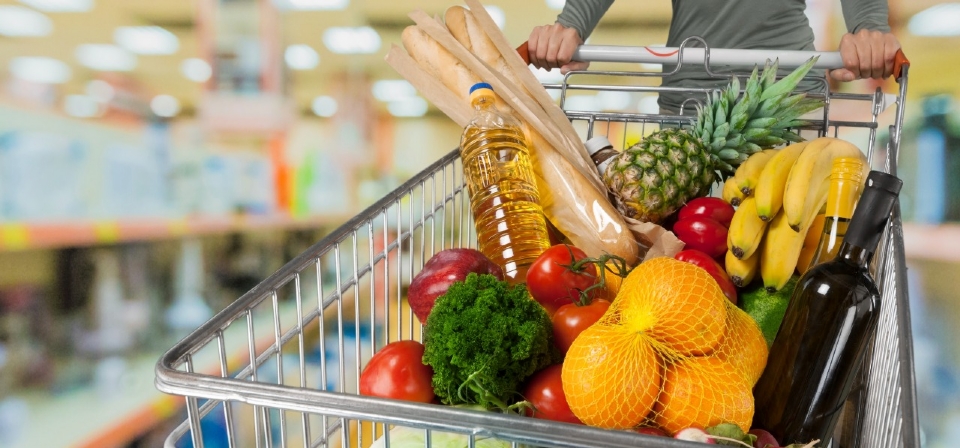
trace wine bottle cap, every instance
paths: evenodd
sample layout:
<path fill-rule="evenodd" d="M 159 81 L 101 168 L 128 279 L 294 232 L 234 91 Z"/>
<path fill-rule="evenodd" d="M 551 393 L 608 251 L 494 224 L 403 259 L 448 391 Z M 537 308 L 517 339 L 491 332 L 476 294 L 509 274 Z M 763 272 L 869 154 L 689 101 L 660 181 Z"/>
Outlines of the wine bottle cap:
<path fill-rule="evenodd" d="M 872 187 L 886 191 L 894 195 L 898 195 L 902 186 L 902 180 L 895 176 L 878 171 L 871 171 L 867 179 L 867 187 Z"/>
<path fill-rule="evenodd" d="M 606 136 L 600 135 L 587 140 L 584 144 L 589 155 L 592 155 L 604 148 L 613 148 L 611 143 Z"/>
<path fill-rule="evenodd" d="M 846 234 L 844 238 L 844 244 L 849 244 L 866 250 L 870 252 L 874 252 L 886 225 L 902 185 L 902 181 L 898 177 L 877 171 L 871 171 L 868 176 L 867 185 L 855 210 Z"/>

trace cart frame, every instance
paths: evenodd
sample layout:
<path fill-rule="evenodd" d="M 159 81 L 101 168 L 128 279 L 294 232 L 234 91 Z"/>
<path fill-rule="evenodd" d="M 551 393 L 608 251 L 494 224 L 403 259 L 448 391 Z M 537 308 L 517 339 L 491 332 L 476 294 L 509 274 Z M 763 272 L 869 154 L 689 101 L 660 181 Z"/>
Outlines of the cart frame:
<path fill-rule="evenodd" d="M 246 427 L 240 418 L 252 418 L 255 446 L 366 446 L 379 435 L 388 447 L 390 426 L 422 429 L 428 448 L 435 432 L 463 433 L 470 448 L 486 438 L 502 439 L 513 446 L 586 447 L 640 446 L 662 448 L 699 446 L 690 442 L 473 410 L 358 396 L 358 377 L 366 359 L 390 340 L 422 338 L 419 325 L 404 303 L 403 288 L 434 252 L 451 247 L 476 247 L 458 149 L 435 162 L 302 253 L 173 346 L 157 361 L 155 384 L 161 392 L 185 396 L 187 419 L 168 436 L 165 446 L 174 448 L 188 433 L 194 447 L 204 447 L 202 417 L 223 415 L 223 435 L 230 447 L 245 446 L 237 433 Z M 898 204 L 873 262 L 881 293 L 881 315 L 872 350 L 864 364 L 863 395 L 842 445 L 872 447 L 920 447 L 902 224 Z M 824 102 L 823 117 L 799 132 L 814 136 L 839 135 L 841 129 L 858 128 L 868 133 L 867 155 L 874 168 L 896 175 L 909 67 L 906 62 L 898 72 L 899 91 L 885 154 L 875 158 L 878 118 L 891 98 L 877 89 L 873 95 L 831 93 L 825 78 L 821 79 Z M 692 123 L 685 105 L 680 115 L 564 110 L 586 140 L 605 129 L 611 141 L 620 141 L 625 148 L 630 127 L 667 126 Z M 579 90 L 657 93 L 675 89 L 639 85 L 573 84 L 570 79 L 586 74 L 613 77 L 664 77 L 676 72 L 687 59 L 683 54 L 699 41 L 706 71 L 716 77 L 730 78 L 711 71 L 710 50 L 699 37 L 684 40 L 675 70 L 668 73 L 642 73 L 623 71 L 589 71 L 568 73 L 560 84 L 544 86 L 560 91 L 561 108 L 567 101 L 569 92 Z M 867 102 L 872 106 L 869 121 L 839 121 L 830 119 L 831 104 L 839 101 Z M 246 333 L 238 359 L 232 360 L 230 333 Z M 319 382 L 313 386 L 309 355 L 319 346 Z M 584 47 L 578 51 L 603 61 L 605 47 Z M 201 372 L 200 358 L 208 360 L 219 369 Z M 713 89 L 680 89 L 693 92 L 709 92 Z M 622 140 L 609 135 L 622 129 Z M 258 343 L 256 334 L 268 336 Z"/>

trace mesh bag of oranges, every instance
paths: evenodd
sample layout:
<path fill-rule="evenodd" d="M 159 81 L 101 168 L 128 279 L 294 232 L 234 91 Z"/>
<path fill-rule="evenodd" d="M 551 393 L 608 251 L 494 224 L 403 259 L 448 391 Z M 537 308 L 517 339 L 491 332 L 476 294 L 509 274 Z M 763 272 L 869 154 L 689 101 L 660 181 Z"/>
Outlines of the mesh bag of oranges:
<path fill-rule="evenodd" d="M 625 429 L 643 426 L 656 426 L 671 434 L 691 426 L 708 427 L 722 423 L 734 423 L 746 432 L 750 427 L 754 411 L 753 387 L 765 367 L 768 349 L 760 329 L 752 318 L 727 300 L 717 284 L 707 272 L 691 264 L 663 257 L 646 261 L 635 268 L 624 280 L 609 310 L 598 322 L 581 333 L 567 352 L 562 371 L 563 388 L 570 408 L 579 419 L 588 425 L 605 428 Z"/>

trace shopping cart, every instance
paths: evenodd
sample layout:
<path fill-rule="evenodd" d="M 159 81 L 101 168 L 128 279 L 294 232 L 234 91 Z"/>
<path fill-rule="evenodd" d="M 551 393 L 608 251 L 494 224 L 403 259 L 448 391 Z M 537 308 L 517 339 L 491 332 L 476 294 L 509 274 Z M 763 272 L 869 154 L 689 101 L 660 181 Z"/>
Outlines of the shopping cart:
<path fill-rule="evenodd" d="M 405 302 L 405 286 L 433 254 L 445 248 L 476 246 L 476 241 L 458 151 L 453 150 L 301 254 L 171 348 L 156 365 L 156 385 L 160 391 L 185 396 L 187 417 L 169 436 L 165 446 L 269 446 L 292 447 L 389 445 L 399 427 L 418 436 L 426 448 L 438 443 L 441 435 L 462 434 L 463 446 L 478 447 L 498 438 L 509 446 L 588 447 L 695 447 L 691 442 L 451 407 L 358 396 L 358 377 L 367 359 L 390 341 L 421 338 L 420 326 Z M 882 291 L 880 323 L 861 381 L 861 397 L 835 446 L 919 447 L 919 436 L 901 218 L 897 207 L 874 261 L 875 274 Z M 824 98 L 826 107 L 801 134 L 809 138 L 825 135 L 839 136 L 864 143 L 872 167 L 896 174 L 909 65 L 904 59 L 895 74 L 900 87 L 897 95 L 831 93 L 825 77 L 814 77 L 820 87 L 807 94 Z M 713 71 L 722 55 L 731 56 L 724 64 L 746 57 L 761 65 L 770 53 L 708 49 L 700 38 L 690 38 L 674 52 L 651 52 L 643 47 L 580 47 L 580 60 L 632 62 L 670 62 L 678 65 L 700 62 L 711 76 L 730 77 Z M 601 133 L 624 146 L 650 130 L 692 123 L 692 103 L 680 115 L 564 110 L 584 140 Z M 589 71 L 567 74 L 561 83 L 545 86 L 560 92 L 561 105 L 569 105 L 574 91 L 609 91 L 651 96 L 669 89 L 638 81 L 673 74 L 624 71 Z M 885 107 L 896 105 L 883 150 L 877 142 Z M 812 54 L 803 52 L 776 52 L 782 66 L 797 66 Z M 840 64 L 838 53 L 821 53 L 820 68 L 833 68 Z M 859 119 L 836 120 L 832 112 L 861 110 Z M 574 79 L 599 79 L 607 82 L 574 83 Z"/>

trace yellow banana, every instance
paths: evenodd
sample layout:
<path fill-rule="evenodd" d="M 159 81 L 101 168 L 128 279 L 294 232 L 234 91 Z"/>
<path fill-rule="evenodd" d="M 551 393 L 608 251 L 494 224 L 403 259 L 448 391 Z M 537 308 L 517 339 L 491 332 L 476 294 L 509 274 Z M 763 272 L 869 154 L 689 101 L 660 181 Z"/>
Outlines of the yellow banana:
<path fill-rule="evenodd" d="M 732 175 L 724 182 L 721 195 L 723 200 L 734 206 L 739 206 L 745 196 L 743 194 L 738 188 L 734 177 Z"/>
<path fill-rule="evenodd" d="M 813 141 L 828 140 L 828 144 L 822 147 L 817 151 L 811 151 L 813 147 L 813 142 L 803 151 L 790 171 L 783 195 L 783 208 L 787 221 L 793 229 L 799 231 L 804 221 L 810 219 L 810 215 L 815 215 L 825 200 L 829 185 L 829 178 L 832 168 L 833 160 L 840 157 L 864 157 L 863 153 L 854 145 L 843 140 L 825 137 Z"/>
<path fill-rule="evenodd" d="M 779 150 L 777 149 L 768 149 L 756 153 L 752 155 L 737 168 L 734 177 L 737 184 L 737 188 L 741 190 L 744 196 L 751 196 L 756 186 L 763 168 L 768 162 Z"/>
<path fill-rule="evenodd" d="M 728 239 L 727 243 L 728 249 L 736 258 L 741 259 L 749 258 L 759 247 L 765 231 L 767 227 L 767 222 L 761 220 L 757 214 L 756 209 L 756 202 L 753 197 L 749 197 L 743 200 L 743 201 L 734 214 L 728 232 Z"/>
<path fill-rule="evenodd" d="M 809 268 L 813 258 L 816 254 L 826 218 L 825 214 L 818 213 L 814 220 L 805 237 L 798 260 L 797 267 L 798 274 L 804 274 Z"/>
<path fill-rule="evenodd" d="M 782 211 L 772 220 L 763 242 L 760 257 L 760 272 L 765 288 L 770 292 L 774 292 L 782 288 L 794 274 L 807 233 L 817 215 L 816 213 L 809 215 L 801 224 L 799 232 L 794 230 L 789 224 L 785 211 Z M 818 211 L 823 204 L 822 202 L 816 206 Z"/>
<path fill-rule="evenodd" d="M 725 257 L 725 269 L 731 280 L 737 287 L 745 287 L 751 283 L 759 270 L 760 250 L 755 251 L 751 256 L 742 260 L 735 257 L 732 251 L 728 250 Z"/>
<path fill-rule="evenodd" d="M 754 192 L 757 202 L 757 210 L 761 219 L 768 221 L 778 213 L 782 206 L 783 194 L 787 179 L 792 167 L 798 158 L 812 143 L 805 141 L 790 145 L 782 149 L 770 159 L 762 171 Z"/>

